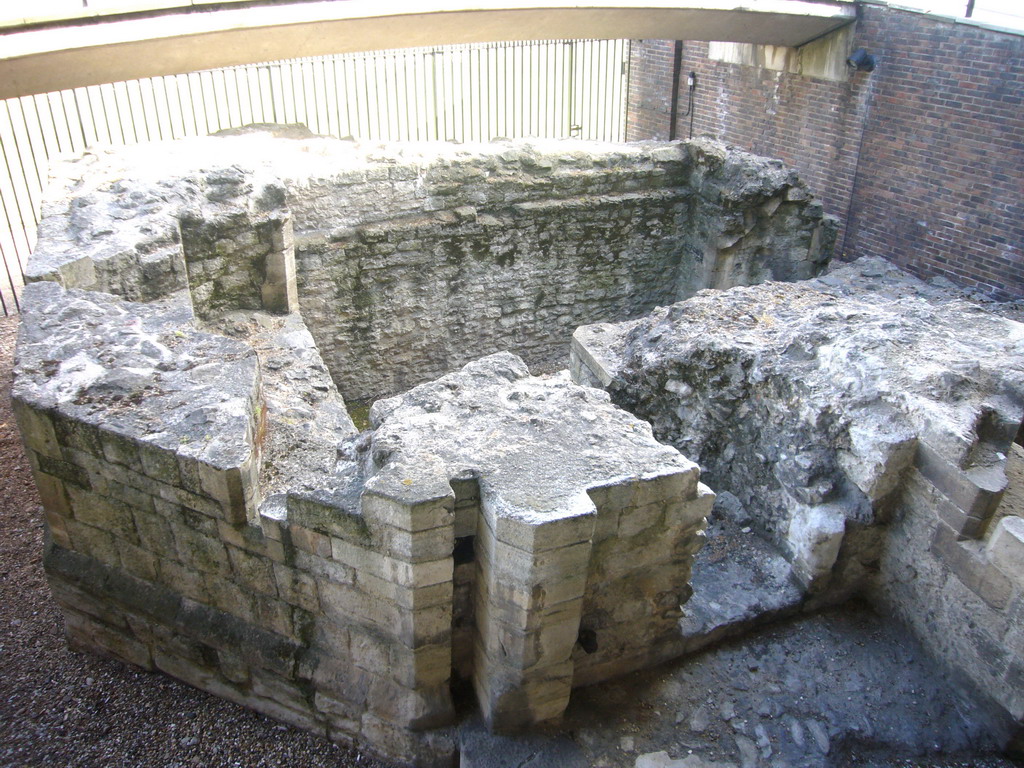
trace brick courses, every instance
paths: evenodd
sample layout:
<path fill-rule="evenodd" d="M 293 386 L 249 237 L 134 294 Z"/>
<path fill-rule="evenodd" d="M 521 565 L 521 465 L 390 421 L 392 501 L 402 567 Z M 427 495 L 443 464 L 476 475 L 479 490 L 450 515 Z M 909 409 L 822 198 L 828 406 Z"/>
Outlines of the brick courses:
<path fill-rule="evenodd" d="M 686 42 L 682 61 L 679 138 L 687 136 L 685 74 L 697 72 L 694 135 L 708 134 L 754 152 L 776 156 L 795 167 L 821 197 L 827 212 L 843 217 L 839 257 L 850 259 L 866 255 L 883 256 L 924 278 L 942 276 L 1001 300 L 1024 296 L 1024 119 L 1022 112 L 1024 36 L 908 11 L 864 4 L 853 44 L 874 54 L 880 63 L 873 73 L 854 73 L 846 83 L 709 60 L 707 43 Z M 669 41 L 633 41 L 627 139 L 668 138 L 670 123 L 673 42 Z"/>

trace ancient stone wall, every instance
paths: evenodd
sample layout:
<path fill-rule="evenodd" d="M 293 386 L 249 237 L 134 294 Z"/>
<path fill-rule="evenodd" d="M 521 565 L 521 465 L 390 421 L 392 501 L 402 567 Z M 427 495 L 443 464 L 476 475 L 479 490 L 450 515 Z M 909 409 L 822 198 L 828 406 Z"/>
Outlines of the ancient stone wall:
<path fill-rule="evenodd" d="M 993 316 L 880 260 L 865 259 L 814 280 L 703 293 L 637 321 L 583 327 L 573 336 L 573 378 L 607 389 L 618 404 L 651 422 L 657 436 L 700 462 L 708 482 L 728 500 L 717 512 L 734 523 L 752 527 L 787 558 L 792 574 L 803 583 L 805 605 L 815 606 L 856 593 L 871 595 L 907 622 L 955 675 L 965 678 L 996 703 L 1011 730 L 1022 726 L 1021 694 L 1024 527 L 1020 518 L 1000 514 L 1006 458 L 1024 416 L 1024 326 Z M 767 611 L 777 597 L 767 593 L 761 601 Z"/>
<path fill-rule="evenodd" d="M 147 306 L 44 282 L 28 286 L 14 402 L 50 530 L 44 565 L 72 644 L 170 675 L 285 721 L 335 739 L 355 739 L 396 759 L 424 764 L 446 761 L 453 745 L 441 728 L 454 720 L 450 683 L 453 669 L 471 678 L 488 721 L 500 730 L 549 719 L 565 709 L 578 665 L 589 681 L 648 663 L 671 634 L 713 494 L 697 482 L 697 466 L 654 440 L 647 426 L 610 404 L 605 394 L 572 385 L 564 378 L 534 380 L 518 357 L 499 354 L 373 408 L 374 431 L 357 436 L 299 317 L 235 311 L 217 321 L 225 336 L 198 329 L 184 296 Z M 455 601 L 456 540 L 468 541 L 465 598 Z M 473 631 L 468 654 L 455 649 L 456 611 L 475 608 L 461 619 Z M 466 478 L 474 478 L 476 499 L 456 497 Z M 582 629 L 590 635 L 586 651 L 573 652 Z"/>
<path fill-rule="evenodd" d="M 73 644 L 156 670 L 330 738 L 359 741 L 392 758 L 427 765 L 451 759 L 452 677 L 467 678 L 491 727 L 505 730 L 558 716 L 575 686 L 650 665 L 679 653 L 677 624 L 713 494 L 699 482 L 697 465 L 655 440 L 648 425 L 611 404 L 606 393 L 572 384 L 565 376 L 532 378 L 522 359 L 503 351 L 371 407 L 372 430 L 358 434 L 339 390 L 363 398 L 427 379 L 491 349 L 515 349 L 546 363 L 581 318 L 626 318 L 701 287 L 814 275 L 828 258 L 832 226 L 798 180 L 781 165 L 706 143 L 618 147 L 567 143 L 369 150 L 330 140 L 280 141 L 250 135 L 87 157 L 66 166 L 46 209 L 41 241 L 29 270 L 13 400 L 49 523 L 45 567 Z"/>
<path fill-rule="evenodd" d="M 69 164 L 46 206 L 46 223 L 29 277 L 60 280 L 65 286 L 104 290 L 143 301 L 187 285 L 201 317 L 234 303 L 239 308 L 265 305 L 260 293 L 276 286 L 299 305 L 329 370 L 347 399 L 358 401 L 396 392 L 454 369 L 480 355 L 510 349 L 532 364 L 550 368 L 565 363 L 565 339 L 580 323 L 633 317 L 702 289 L 817 275 L 830 256 L 835 228 L 798 178 L 779 163 L 710 144 L 597 145 L 573 142 L 450 147 L 364 148 L 333 140 L 292 140 L 247 136 L 182 143 L 155 157 L 126 150 Z M 291 244 L 289 227 L 294 231 L 295 272 L 284 261 Z"/>

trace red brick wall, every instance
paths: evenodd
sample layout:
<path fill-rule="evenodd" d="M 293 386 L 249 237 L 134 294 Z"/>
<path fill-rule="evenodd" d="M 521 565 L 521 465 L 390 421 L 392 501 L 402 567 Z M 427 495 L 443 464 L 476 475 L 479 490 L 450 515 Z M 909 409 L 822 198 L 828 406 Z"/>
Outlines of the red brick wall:
<path fill-rule="evenodd" d="M 865 4 L 854 42 L 879 57 L 874 73 L 857 73 L 840 83 L 708 60 L 706 43 L 685 43 L 682 67 L 678 136 L 687 136 L 685 77 L 690 70 L 697 72 L 694 135 L 708 134 L 758 153 L 780 157 L 797 169 L 819 194 L 828 211 L 841 217 L 847 230 L 839 235 L 840 258 L 881 255 L 924 277 L 940 275 L 998 298 L 1024 297 L 1024 35 L 998 32 L 889 8 Z M 671 91 L 672 42 L 634 41 L 632 54 L 628 139 L 667 137 L 670 99 L 657 99 L 657 93 Z M 652 78 L 642 84 L 633 82 L 640 76 Z"/>
<path fill-rule="evenodd" d="M 628 105 L 626 135 L 628 141 L 638 141 L 648 139 L 668 139 L 670 131 L 671 94 L 674 42 L 661 40 L 631 41 L 630 52 Z"/>

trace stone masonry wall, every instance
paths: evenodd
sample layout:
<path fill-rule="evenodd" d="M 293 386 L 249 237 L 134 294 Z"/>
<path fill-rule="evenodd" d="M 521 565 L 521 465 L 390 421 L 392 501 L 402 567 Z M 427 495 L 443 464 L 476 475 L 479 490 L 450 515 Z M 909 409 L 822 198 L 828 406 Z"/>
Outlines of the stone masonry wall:
<path fill-rule="evenodd" d="M 298 317 L 234 311 L 215 321 L 226 336 L 200 329 L 184 295 L 146 305 L 42 282 L 27 286 L 14 404 L 44 505 L 49 535 L 44 567 L 73 645 L 168 674 L 279 719 L 334 739 L 357 740 L 394 759 L 426 766 L 451 760 L 452 670 L 466 664 L 486 717 L 499 730 L 557 717 L 568 701 L 577 664 L 590 681 L 651 663 L 670 638 L 713 494 L 697 482 L 697 466 L 655 441 L 646 425 L 611 405 L 605 394 L 574 386 L 565 379 L 534 380 L 518 357 L 497 355 L 374 407 L 374 431 L 357 436 Z M 454 552 L 457 532 L 471 538 L 472 656 L 458 659 L 455 647 Z M 456 488 L 468 472 L 480 479 L 477 503 L 456 525 Z M 595 645 L 575 655 L 582 626 Z"/>
<path fill-rule="evenodd" d="M 616 145 L 551 142 L 454 147 L 363 148 L 335 140 L 287 140 L 255 135 L 175 143 L 157 157 L 127 149 L 66 165 L 44 210 L 46 226 L 28 275 L 143 300 L 188 285 L 198 314 L 205 316 L 233 297 L 240 308 L 261 306 L 270 287 L 298 304 L 335 381 L 349 400 L 362 400 L 401 390 L 455 368 L 480 355 L 511 348 L 533 365 L 551 367 L 564 360 L 563 339 L 581 322 L 630 318 L 703 288 L 813 276 L 828 262 L 835 229 L 798 178 L 778 163 L 710 144 Z M 295 272 L 280 261 L 292 251 L 289 227 L 294 231 Z"/>
<path fill-rule="evenodd" d="M 1020 737 L 1024 723 L 1021 696 L 1024 520 L 1000 512 L 1007 455 L 1024 417 L 1024 326 L 992 315 L 942 289 L 922 283 L 880 259 L 863 259 L 815 280 L 703 293 L 634 322 L 580 327 L 573 340 L 573 378 L 609 390 L 615 402 L 652 423 L 656 436 L 698 460 L 708 481 L 731 500 L 720 513 L 754 529 L 785 555 L 811 606 L 866 593 L 907 622 L 957 679 L 967 680 L 1001 711 L 1003 738 Z"/>
<path fill-rule="evenodd" d="M 297 258 L 302 309 L 332 370 L 342 372 L 339 386 L 354 400 L 400 390 L 465 363 L 476 356 L 511 348 L 532 364 L 550 366 L 565 360 L 562 339 L 583 321 L 633 317 L 704 288 L 816 275 L 831 252 L 833 231 L 798 179 L 778 164 L 730 152 L 711 144 L 691 144 L 684 153 L 668 148 L 608 147 L 598 154 L 542 145 L 474 155 L 464 152 L 442 163 L 389 157 L 387 188 L 396 199 L 383 200 L 374 177 L 293 187 L 290 201 L 298 233 Z M 374 201 L 373 210 L 333 206 L 326 197 Z M 427 199 L 414 209 L 417 192 Z"/>
<path fill-rule="evenodd" d="M 387 501 L 367 505 L 368 513 L 297 486 L 265 499 L 259 464 L 287 467 L 288 456 L 263 450 L 297 414 L 261 410 L 262 386 L 252 350 L 245 343 L 196 330 L 186 305 L 166 307 L 131 304 L 98 293 L 66 294 L 52 283 L 30 285 L 19 350 L 19 382 L 13 398 L 43 500 L 51 539 L 44 561 L 54 594 L 66 615 L 69 640 L 82 649 L 102 652 L 147 669 L 156 669 L 281 720 L 336 739 L 357 739 L 397 759 L 429 763 L 451 747 L 414 736 L 412 730 L 444 723 L 452 716 L 447 684 L 449 664 L 429 664 L 436 637 L 448 631 L 444 606 L 420 608 L 424 591 L 443 586 L 451 548 L 421 545 L 422 536 L 393 511 L 382 520 Z M 134 328 L 140 343 L 125 339 L 124 327 Z M 309 377 L 295 376 L 298 387 Z"/>
<path fill-rule="evenodd" d="M 49 536 L 44 564 L 73 644 L 168 674 L 329 738 L 359 741 L 393 759 L 427 766 L 451 761 L 452 675 L 468 678 L 491 728 L 515 728 L 559 715 L 574 687 L 677 656 L 679 611 L 713 497 L 694 464 L 655 440 L 649 426 L 611 404 L 607 395 L 558 377 L 532 378 L 522 359 L 503 351 L 372 406 L 372 430 L 357 434 L 337 385 L 361 398 L 426 379 L 494 347 L 521 349 L 537 362 L 549 361 L 560 334 L 586 316 L 625 317 L 701 287 L 815 275 L 829 258 L 831 226 L 797 178 L 779 164 L 706 143 L 612 147 L 576 143 L 367 150 L 331 140 L 275 141 L 263 135 L 88 156 L 66 166 L 46 207 L 41 242 L 28 269 L 13 402 L 44 504 Z"/>
<path fill-rule="evenodd" d="M 887 545 L 882 552 L 878 579 L 873 588 L 873 598 L 906 622 L 951 672 L 954 680 L 971 685 L 1002 712 L 1001 735 L 1018 753 L 1024 744 L 1024 549 L 1024 518 L 1013 516 L 997 517 L 979 538 L 961 536 L 944 521 L 958 506 L 919 471 L 912 470 L 906 479 L 903 500 L 890 527 Z"/>

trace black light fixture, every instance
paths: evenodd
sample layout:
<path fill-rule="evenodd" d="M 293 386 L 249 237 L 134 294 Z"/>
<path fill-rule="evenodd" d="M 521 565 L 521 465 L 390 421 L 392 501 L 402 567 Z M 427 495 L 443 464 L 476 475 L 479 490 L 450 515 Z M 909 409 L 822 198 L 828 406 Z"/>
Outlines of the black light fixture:
<path fill-rule="evenodd" d="M 857 48 L 849 57 L 846 61 L 847 65 L 856 71 L 872 72 L 876 66 L 876 57 L 870 54 L 863 48 Z"/>

